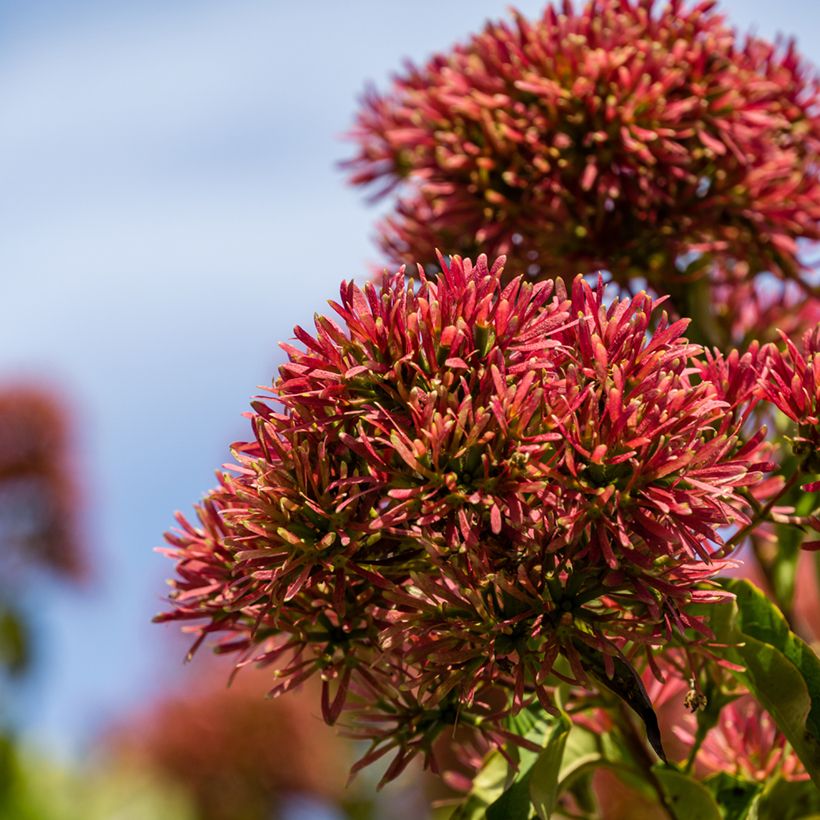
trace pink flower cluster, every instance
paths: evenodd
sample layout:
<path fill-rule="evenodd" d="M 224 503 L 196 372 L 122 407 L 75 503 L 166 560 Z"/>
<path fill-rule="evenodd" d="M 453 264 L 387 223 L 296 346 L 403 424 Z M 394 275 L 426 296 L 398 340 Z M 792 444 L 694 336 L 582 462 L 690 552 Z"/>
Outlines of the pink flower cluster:
<path fill-rule="evenodd" d="M 800 780 L 809 779 L 806 771 L 769 714 L 764 711 L 752 695 L 745 693 L 721 709 L 717 725 L 708 732 L 696 755 L 696 766 L 704 778 L 724 771 L 755 782 L 768 782 L 778 774 L 788 780 Z M 680 726 L 677 731 L 679 738 L 689 746 L 695 741 L 692 728 Z"/>
<path fill-rule="evenodd" d="M 789 780 L 807 779 L 808 775 L 796 754 L 770 716 L 744 687 L 734 688 L 728 675 L 717 667 L 703 663 L 704 658 L 694 661 L 700 670 L 693 680 L 686 681 L 686 671 L 689 663 L 681 650 L 661 651 L 654 663 L 661 674 L 661 681 L 647 670 L 643 677 L 659 717 L 663 732 L 667 737 L 666 748 L 675 748 L 674 759 L 685 760 L 691 755 L 700 780 L 722 772 L 755 782 L 768 781 L 779 775 Z M 698 713 L 711 705 L 701 686 L 705 683 L 708 690 L 723 703 L 715 722 L 702 738 L 698 739 Z M 606 712 L 598 711 L 586 718 L 587 726 L 599 732 L 608 729 Z"/>
<path fill-rule="evenodd" d="M 794 452 L 801 460 L 801 468 L 807 473 L 820 473 L 820 322 L 813 329 L 806 332 L 802 341 L 802 352 L 784 333 L 780 333 L 786 350 L 770 347 L 765 376 L 763 381 L 766 398 L 792 421 L 797 425 L 797 435 L 793 441 Z M 811 491 L 820 490 L 820 481 L 803 488 Z"/>
<path fill-rule="evenodd" d="M 482 255 L 475 264 L 453 256 L 436 278 L 386 275 L 382 286 L 342 284 L 340 303 L 330 303 L 343 322 L 317 317 L 315 334 L 296 327 L 300 347 L 283 345 L 288 357 L 272 389 L 276 404 L 254 403 L 253 441 L 235 446 L 236 464 L 198 509 L 198 526 L 180 517 L 181 530 L 168 536 L 177 572 L 168 620 L 193 620 L 198 643 L 212 633 L 221 633 L 220 651 L 241 653 L 239 663 L 272 664 L 278 694 L 319 673 L 323 680 L 322 710 L 328 723 L 360 707 L 359 734 L 374 741 L 365 763 L 395 748 L 399 750 L 385 777 L 395 776 L 418 751 L 435 767 L 432 745 L 441 728 L 457 721 L 498 746 L 510 738 L 501 718 L 537 698 L 549 710 L 557 656 L 565 657 L 573 680 L 586 681 L 590 660 L 608 670 L 680 635 L 711 634 L 702 618 L 688 612 L 689 603 L 717 600 L 722 593 L 702 585 L 726 565 L 715 557 L 724 530 L 746 522 L 744 492 L 761 479 L 761 435 L 739 440 L 742 418 L 730 413 L 715 384 L 700 375 L 700 349 L 682 337 L 686 321 L 669 322 L 649 295 L 610 300 L 578 276 L 568 292 L 562 281 L 503 283 L 501 259 L 491 269 Z"/>
<path fill-rule="evenodd" d="M 782 277 L 802 277 L 797 240 L 819 238 L 820 200 L 820 114 L 816 106 L 817 78 L 790 44 L 781 48 L 756 38 L 740 39 L 714 11 L 713 0 L 686 7 L 681 0 L 672 0 L 661 10 L 653 0 L 592 0 L 577 10 L 566 0 L 561 11 L 549 5 L 542 18 L 531 22 L 516 12 L 511 22 L 489 23 L 483 32 L 420 67 L 408 66 L 386 94 L 369 91 L 351 137 L 359 144 L 358 154 L 347 163 L 354 185 L 378 185 L 377 197 L 399 190 L 395 209 L 380 226 L 381 245 L 392 261 L 433 261 L 435 247 L 463 254 L 507 254 L 510 272 L 539 276 L 607 268 L 620 283 L 645 275 L 659 293 L 672 293 L 678 262 L 684 254 L 708 252 L 719 260 L 741 262 L 751 276 L 767 269 Z"/>
<path fill-rule="evenodd" d="M 820 471 L 820 321 L 803 335 L 801 349 L 784 333 L 780 332 L 784 347 L 780 348 L 770 344 L 761 349 L 760 376 L 761 397 L 771 406 L 782 412 L 792 424 L 791 435 L 785 437 L 791 441 L 791 448 L 798 465 L 793 480 L 800 478 L 807 479 L 800 487 L 803 492 L 820 493 L 820 480 L 816 479 Z M 804 515 L 796 515 L 793 505 L 774 509 L 776 521 L 797 526 L 807 532 L 820 532 L 820 511 L 815 508 Z M 770 553 L 777 550 L 776 532 L 772 524 L 766 523 L 753 534 L 759 545 L 766 545 Z M 810 551 L 820 550 L 820 540 L 803 538 L 800 548 Z"/>

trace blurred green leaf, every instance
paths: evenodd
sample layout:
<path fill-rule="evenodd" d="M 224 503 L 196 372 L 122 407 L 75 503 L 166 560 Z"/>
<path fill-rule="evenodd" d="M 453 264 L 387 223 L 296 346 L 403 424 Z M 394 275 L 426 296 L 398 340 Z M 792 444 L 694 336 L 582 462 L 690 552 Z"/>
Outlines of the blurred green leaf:
<path fill-rule="evenodd" d="M 559 774 L 558 794 L 571 789 L 576 781 L 591 773 L 597 768 L 606 767 L 615 771 L 626 781 L 651 799 L 657 798 L 654 790 L 647 782 L 644 774 L 632 758 L 625 743 L 610 732 L 595 732 L 578 725 L 573 725 L 568 735 Z"/>
<path fill-rule="evenodd" d="M 509 783 L 510 765 L 499 752 L 495 751 L 490 753 L 474 779 L 472 789 L 466 798 L 455 810 L 451 816 L 451 820 L 480 820 L 485 817 L 487 807 L 499 797 Z"/>
<path fill-rule="evenodd" d="M 561 711 L 556 724 L 552 728 L 544 750 L 538 757 L 530 770 L 529 785 L 529 796 L 540 820 L 549 820 L 555 808 L 559 792 L 559 777 L 567 740 L 572 724 L 567 715 Z"/>
<path fill-rule="evenodd" d="M 757 800 L 757 815 L 753 817 L 744 817 L 743 820 L 805 820 L 820 815 L 820 792 L 811 781 L 790 781 L 779 778 L 768 784 Z"/>
<path fill-rule="evenodd" d="M 510 731 L 519 736 L 530 739 L 537 743 L 541 743 L 545 737 L 554 718 L 548 715 L 539 705 L 538 707 L 528 707 L 521 709 L 518 713 L 507 720 L 507 725 Z M 533 755 L 536 753 L 528 752 Z"/>
<path fill-rule="evenodd" d="M 658 766 L 653 769 L 657 779 L 664 791 L 667 804 L 674 814 L 675 820 L 723 820 L 723 816 L 715 799 L 707 787 L 689 776 L 670 767 Z"/>
<path fill-rule="evenodd" d="M 59 767 L 52 762 L 21 750 L 12 738 L 0 737 L 0 819 L 5 820 L 196 820 L 196 813 L 186 794 L 176 786 L 145 770 L 127 769 L 106 764 L 81 770 Z"/>
<path fill-rule="evenodd" d="M 498 751 L 490 754 L 475 779 L 470 793 L 451 815 L 451 820 L 528 820 L 533 814 L 533 797 L 531 790 L 535 778 L 539 779 L 534 790 L 540 800 L 549 802 L 551 793 L 557 795 L 556 786 L 563 748 L 571 725 L 569 718 L 561 712 L 557 717 L 550 715 L 537 706 L 523 710 L 509 721 L 509 730 L 544 748 L 540 753 L 523 748 L 511 747 L 510 754 L 519 762 L 516 770 Z"/>
<path fill-rule="evenodd" d="M 30 658 L 29 643 L 29 632 L 22 614 L 9 607 L 5 607 L 0 610 L 0 662 L 11 675 L 19 675 L 26 671 L 29 665 Z"/>
<path fill-rule="evenodd" d="M 681 282 L 685 283 L 680 289 L 682 298 L 675 303 L 683 305 L 683 315 L 692 318 L 686 334 L 690 341 L 708 346 L 726 347 L 727 343 L 726 334 L 715 316 L 715 302 L 709 277 L 700 274 L 709 267 L 713 257 L 709 254 L 701 254 L 691 261 L 684 270 Z"/>
<path fill-rule="evenodd" d="M 722 652 L 727 660 L 745 667 L 743 671 L 733 673 L 752 693 L 773 718 L 792 746 L 816 784 L 820 786 L 820 660 L 808 645 L 790 631 L 784 617 L 760 589 L 747 580 L 722 579 L 722 586 L 737 597 L 731 604 L 713 606 L 711 624 L 718 642 L 728 645 Z"/>
<path fill-rule="evenodd" d="M 707 779 L 704 783 L 713 794 L 723 813 L 724 820 L 755 820 L 758 816 L 759 799 L 764 784 L 751 782 L 723 772 Z"/>
<path fill-rule="evenodd" d="M 489 820 L 529 820 L 532 813 L 532 806 L 530 798 L 530 785 L 532 774 L 532 767 L 528 771 L 515 781 L 500 797 L 487 807 L 485 817 Z"/>

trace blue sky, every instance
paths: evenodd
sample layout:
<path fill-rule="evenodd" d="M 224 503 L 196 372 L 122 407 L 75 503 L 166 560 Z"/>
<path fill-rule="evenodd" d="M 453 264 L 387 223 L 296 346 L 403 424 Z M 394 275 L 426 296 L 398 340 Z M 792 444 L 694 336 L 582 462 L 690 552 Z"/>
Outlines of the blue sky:
<path fill-rule="evenodd" d="M 123 2 L 0 2 L 0 269 L 3 317 L 0 327 L 0 381 L 31 373 L 60 385 L 77 417 L 79 459 L 84 476 L 86 530 L 96 572 L 85 589 L 69 592 L 43 580 L 33 591 L 41 635 L 41 666 L 24 718 L 36 739 L 70 752 L 131 703 L 164 687 L 181 663 L 182 649 L 169 629 L 151 626 L 172 565 L 152 552 L 177 508 L 187 510 L 212 483 L 213 470 L 228 458 L 227 444 L 245 434 L 241 415 L 256 385 L 269 382 L 281 357 L 275 344 L 333 297 L 340 279 L 363 275 L 376 254 L 369 240 L 375 215 L 334 166 L 349 151 L 337 137 L 350 126 L 358 96 L 369 79 L 383 85 L 405 56 L 420 60 L 505 12 L 505 0 L 313 3 L 190 0 Z M 721 6 L 741 29 L 796 34 L 804 54 L 819 62 L 820 4 L 798 1 L 728 0 Z M 527 0 L 517 6 L 534 15 L 544 4 Z"/>

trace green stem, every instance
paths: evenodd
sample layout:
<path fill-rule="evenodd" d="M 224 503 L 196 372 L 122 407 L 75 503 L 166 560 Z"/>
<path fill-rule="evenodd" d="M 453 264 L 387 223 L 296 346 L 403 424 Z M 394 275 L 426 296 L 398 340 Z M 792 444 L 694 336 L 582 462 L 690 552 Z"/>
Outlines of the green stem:
<path fill-rule="evenodd" d="M 684 768 L 685 774 L 690 774 L 694 765 L 697 754 L 710 728 L 699 721 L 696 732 L 693 744 L 686 761 Z"/>
<path fill-rule="evenodd" d="M 671 820 L 676 820 L 676 816 L 668 801 L 664 790 L 653 769 L 654 760 L 643 738 L 634 723 L 626 705 L 619 700 L 615 706 L 615 719 L 634 758 L 641 768 L 647 780 L 654 790 L 661 806 Z"/>
<path fill-rule="evenodd" d="M 761 550 L 758 542 L 753 540 L 752 543 L 752 549 L 756 560 L 763 574 L 767 580 L 769 589 L 778 607 L 788 623 L 792 631 L 796 631 L 793 606 L 791 602 L 783 600 L 781 595 L 778 595 L 778 586 L 772 579 L 772 575 L 774 567 L 773 562 L 766 557 Z"/>
<path fill-rule="evenodd" d="M 786 482 L 779 493 L 771 498 L 764 506 L 760 507 L 750 522 L 742 528 L 724 544 L 718 554 L 721 555 L 727 555 L 739 544 L 763 521 L 767 518 L 772 509 L 779 500 L 794 487 L 801 477 L 799 471 L 795 471 L 792 475 Z"/>

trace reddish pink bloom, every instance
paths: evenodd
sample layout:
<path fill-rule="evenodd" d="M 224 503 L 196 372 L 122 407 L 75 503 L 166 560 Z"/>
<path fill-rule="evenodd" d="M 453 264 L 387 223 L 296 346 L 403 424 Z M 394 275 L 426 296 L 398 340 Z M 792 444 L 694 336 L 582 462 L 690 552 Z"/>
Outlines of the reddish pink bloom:
<path fill-rule="evenodd" d="M 750 694 L 744 693 L 721 710 L 717 725 L 709 731 L 696 756 L 696 767 L 702 777 L 724 772 L 756 782 L 768 782 L 778 774 L 788 780 L 808 779 L 808 774 L 771 717 Z M 690 719 L 677 727 L 677 735 L 690 747 L 694 741 L 694 720 Z"/>
<path fill-rule="evenodd" d="M 745 688 L 734 689 L 729 676 L 716 665 L 704 665 L 703 658 L 686 658 L 681 649 L 665 650 L 653 660 L 657 671 L 646 670 L 643 676 L 666 739 L 665 745 L 674 760 L 682 762 L 689 758 L 696 737 L 698 712 L 715 706 L 704 693 L 711 690 L 713 697 L 720 697 L 726 705 L 721 708 L 716 723 L 708 732 L 695 757 L 695 775 L 701 780 L 722 772 L 757 782 L 769 782 L 778 775 L 791 779 L 808 779 L 805 769 L 770 716 Z M 607 714 L 597 710 L 587 714 L 585 724 L 596 732 L 609 730 Z M 704 674 L 711 682 L 703 691 Z"/>
<path fill-rule="evenodd" d="M 760 371 L 766 358 L 767 348 L 761 349 L 759 343 L 753 341 L 747 350 L 743 353 L 736 349 L 730 350 L 726 355 L 717 349 L 704 351 L 703 360 L 698 364 L 701 377 L 712 385 L 718 397 L 727 404 L 733 416 L 745 420 L 756 407 L 762 397 L 759 382 Z"/>
<path fill-rule="evenodd" d="M 380 243 L 391 260 L 433 262 L 436 247 L 464 254 L 507 254 L 510 273 L 540 276 L 605 268 L 621 283 L 646 275 L 660 293 L 678 288 L 677 266 L 684 254 L 707 252 L 726 262 L 742 261 L 752 275 L 768 269 L 785 278 L 803 274 L 796 242 L 820 237 L 820 187 L 817 170 L 820 141 L 816 76 L 790 43 L 781 48 L 754 37 L 740 39 L 708 0 L 689 7 L 675 0 L 661 8 L 651 0 L 590 0 L 579 10 L 566 0 L 560 11 L 549 5 L 541 19 L 530 21 L 514 11 L 512 21 L 488 24 L 484 31 L 420 67 L 408 66 L 385 95 L 369 91 L 352 135 L 360 150 L 348 164 L 353 184 L 377 186 L 377 198 L 398 190 L 396 206 L 380 227 Z"/>
<path fill-rule="evenodd" d="M 806 332 L 803 338 L 801 351 L 782 331 L 781 336 L 785 346 L 785 351 L 769 345 L 766 351 L 768 355 L 761 379 L 761 386 L 765 397 L 797 426 L 792 440 L 792 451 L 799 461 L 799 470 L 808 476 L 820 474 L 820 322 L 813 329 Z M 794 509 L 784 509 L 781 518 L 784 522 L 798 524 L 805 528 L 820 532 L 820 516 L 817 511 L 801 517 L 788 515 Z M 820 480 L 810 480 L 802 485 L 802 490 L 809 492 L 820 492 Z M 803 549 L 811 551 L 820 550 L 820 540 L 804 540 L 801 545 Z"/>
<path fill-rule="evenodd" d="M 816 428 L 820 423 L 820 322 L 814 328 L 806 332 L 802 341 L 802 351 L 790 340 L 786 334 L 781 332 L 781 338 L 785 345 L 785 350 L 772 349 L 769 359 L 767 371 L 764 380 L 764 387 L 767 398 L 773 403 L 789 418 L 800 426 Z"/>
<path fill-rule="evenodd" d="M 457 722 L 497 746 L 511 739 L 502 722 L 534 697 L 552 708 L 547 679 L 559 654 L 568 658 L 575 680 L 584 681 L 590 668 L 607 669 L 690 628 L 710 636 L 704 621 L 688 612 L 691 601 L 715 601 L 721 593 L 701 586 L 727 564 L 713 555 L 722 543 L 720 531 L 746 521 L 743 490 L 761 480 L 760 435 L 741 442 L 740 426 L 711 382 L 698 377 L 700 348 L 682 338 L 686 321 L 670 324 L 647 293 L 612 302 L 578 276 L 569 293 L 562 282 L 502 282 L 502 266 L 453 258 L 437 278 L 406 281 L 403 271 L 385 279 L 381 288 L 343 284 L 336 310 L 343 324 L 318 316 L 315 334 L 295 329 L 303 349 L 284 344 L 288 357 L 272 390 L 279 407 L 257 401 L 252 418 L 255 440 L 234 447 L 237 464 L 198 510 L 200 522 L 168 537 L 179 569 L 169 619 L 200 621 L 199 638 L 223 632 L 221 651 L 240 651 L 240 661 L 274 664 L 279 694 L 317 672 L 324 678 L 322 711 L 331 723 L 346 709 L 357 713 L 358 733 L 374 742 L 365 762 L 397 749 L 386 778 L 396 775 L 417 751 L 434 767 L 433 741 L 443 726 Z"/>
<path fill-rule="evenodd" d="M 785 346 L 785 351 L 769 346 L 769 355 L 762 379 L 762 385 L 766 398 L 797 425 L 797 435 L 793 441 L 794 452 L 801 460 L 802 469 L 808 473 L 820 473 L 820 380 L 820 322 L 813 329 L 806 332 L 802 341 L 802 351 L 781 331 L 781 336 Z M 811 491 L 820 489 L 820 481 L 803 488 Z"/>
<path fill-rule="evenodd" d="M 760 382 L 760 376 L 766 366 L 771 349 L 769 345 L 762 346 L 754 340 L 743 353 L 735 348 L 725 354 L 718 349 L 706 350 L 698 364 L 699 376 L 712 386 L 718 399 L 726 403 L 726 414 L 723 422 L 724 430 L 733 429 L 736 425 L 757 430 L 756 437 L 757 453 L 761 460 L 768 462 L 768 469 L 775 470 L 780 444 L 768 438 L 764 441 L 767 429 L 773 429 L 774 423 L 772 406 L 764 400 L 765 394 Z M 782 487 L 784 479 L 780 476 L 774 475 L 756 484 L 750 491 L 759 500 L 768 498 L 778 492 Z"/>
<path fill-rule="evenodd" d="M 0 391 L 0 549 L 3 554 L 4 574 L 15 578 L 14 564 L 41 563 L 68 575 L 79 577 L 83 571 L 81 551 L 77 543 L 76 488 L 70 463 L 68 430 L 64 410 L 51 394 L 39 388 L 24 386 L 13 386 Z"/>

